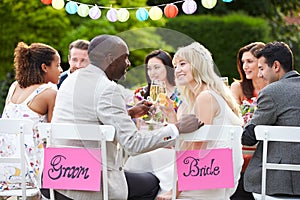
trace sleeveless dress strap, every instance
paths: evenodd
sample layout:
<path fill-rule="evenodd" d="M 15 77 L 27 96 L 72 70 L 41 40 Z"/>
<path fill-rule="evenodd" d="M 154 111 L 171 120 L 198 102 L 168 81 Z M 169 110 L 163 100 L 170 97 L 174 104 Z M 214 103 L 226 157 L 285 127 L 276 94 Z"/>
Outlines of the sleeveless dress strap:
<path fill-rule="evenodd" d="M 50 84 L 43 84 L 41 85 L 37 88 L 26 98 L 22 104 L 27 104 L 36 96 L 45 90 L 49 88 L 53 88 L 54 87 Z"/>
<path fill-rule="evenodd" d="M 225 104 L 226 105 L 227 105 L 224 99 L 214 91 L 212 90 L 206 90 L 202 92 L 206 92 L 212 95 L 216 100 L 220 108 L 220 112 L 219 115 L 223 115 L 225 109 L 224 106 L 221 106 Z"/>

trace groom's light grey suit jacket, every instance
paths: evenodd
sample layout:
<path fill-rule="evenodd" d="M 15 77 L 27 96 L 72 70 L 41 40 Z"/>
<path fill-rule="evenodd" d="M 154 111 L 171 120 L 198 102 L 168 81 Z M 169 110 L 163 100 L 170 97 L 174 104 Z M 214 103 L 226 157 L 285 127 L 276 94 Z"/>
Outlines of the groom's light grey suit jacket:
<path fill-rule="evenodd" d="M 159 130 L 155 130 L 147 133 L 138 131 L 135 124 L 130 117 L 127 112 L 123 93 L 120 88 L 115 82 L 109 80 L 104 72 L 99 68 L 90 64 L 88 67 L 77 70 L 66 79 L 61 86 L 58 92 L 55 105 L 52 122 L 63 122 L 113 125 L 116 130 L 115 141 L 107 143 L 108 165 L 108 179 L 109 199 L 127 199 L 128 190 L 123 168 L 122 153 L 120 148 L 118 147 L 118 143 L 131 155 L 142 153 L 161 147 L 174 146 L 175 140 L 178 131 L 175 125 L 169 125 Z M 65 191 L 59 190 L 63 194 L 74 199 L 87 200 L 97 200 L 102 199 L 101 192 L 69 191 Z M 94 147 L 98 145 L 91 142 L 83 145 L 86 147 Z M 73 144 L 77 146 L 82 146 L 82 144 Z"/>

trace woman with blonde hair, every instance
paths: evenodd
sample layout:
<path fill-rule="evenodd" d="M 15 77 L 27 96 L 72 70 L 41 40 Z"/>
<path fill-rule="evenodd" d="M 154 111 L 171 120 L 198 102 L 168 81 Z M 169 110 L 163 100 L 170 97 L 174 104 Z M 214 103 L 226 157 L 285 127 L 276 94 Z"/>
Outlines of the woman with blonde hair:
<path fill-rule="evenodd" d="M 219 125 L 242 125 L 242 120 L 239 116 L 239 107 L 227 86 L 222 81 L 218 75 L 214 71 L 214 62 L 211 54 L 204 46 L 197 42 L 195 42 L 187 46 L 180 48 L 175 54 L 173 58 L 173 63 L 175 67 L 175 76 L 176 84 L 183 100 L 182 104 L 179 108 L 177 114 L 169 107 L 164 110 L 168 118 L 171 123 L 175 122 L 180 118 L 182 114 L 195 114 L 204 124 Z M 242 148 L 241 145 L 234 148 L 234 155 L 233 159 L 234 171 L 234 188 L 228 188 L 192 191 L 177 191 L 177 198 L 182 199 L 224 200 L 229 199 L 234 192 L 237 186 L 243 162 L 242 155 Z M 181 145 L 181 149 L 200 149 L 223 148 L 229 147 L 229 143 L 222 141 L 213 142 L 210 141 L 206 142 L 196 142 L 190 143 L 186 142 Z M 157 200 L 162 200 L 171 199 L 171 191 L 158 196 Z"/>

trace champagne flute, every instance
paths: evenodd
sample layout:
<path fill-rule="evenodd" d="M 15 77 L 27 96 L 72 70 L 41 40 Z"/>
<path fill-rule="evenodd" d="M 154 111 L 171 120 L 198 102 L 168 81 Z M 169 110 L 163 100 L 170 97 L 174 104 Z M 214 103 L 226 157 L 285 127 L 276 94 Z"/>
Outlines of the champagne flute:
<path fill-rule="evenodd" d="M 220 77 L 224 84 L 229 87 L 229 84 L 228 77 Z"/>
<path fill-rule="evenodd" d="M 153 102 L 153 109 L 151 109 L 150 114 L 151 112 L 150 119 L 148 122 L 149 123 L 155 123 L 158 121 L 154 120 L 154 117 L 160 119 L 159 114 L 161 114 L 158 109 L 158 105 L 156 104 L 162 105 L 165 101 L 166 103 L 166 85 L 164 81 L 153 80 L 151 81 L 150 92 L 150 101 Z M 163 116 L 163 118 L 163 124 L 165 121 Z"/>

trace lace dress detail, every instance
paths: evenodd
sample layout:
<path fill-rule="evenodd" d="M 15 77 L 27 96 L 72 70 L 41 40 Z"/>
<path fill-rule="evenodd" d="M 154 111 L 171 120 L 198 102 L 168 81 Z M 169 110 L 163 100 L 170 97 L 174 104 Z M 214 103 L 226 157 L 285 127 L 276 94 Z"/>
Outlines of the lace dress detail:
<path fill-rule="evenodd" d="M 18 82 L 14 82 L 11 86 L 9 90 L 7 99 L 8 101 L 3 111 L 2 118 L 27 118 L 33 120 L 35 125 L 41 122 L 47 122 L 47 115 L 41 115 L 33 111 L 28 107 L 28 103 L 35 97 L 45 90 L 49 88 L 54 88 L 53 84 L 42 84 L 29 95 L 22 103 L 18 104 L 13 103 L 11 99 L 16 87 L 17 83 Z M 28 168 L 26 175 L 28 185 L 36 184 L 39 180 L 38 181 L 39 173 L 39 168 L 43 154 L 44 141 L 39 135 L 37 128 L 33 128 L 33 133 L 32 137 L 25 137 L 26 160 Z M 0 190 L 6 190 L 20 188 L 21 183 L 20 166 L 16 166 L 16 164 L 10 164 L 0 163 Z M 16 137 L 2 133 L 0 133 L 0 156 L 6 156 L 13 155 L 16 150 L 15 142 Z"/>

